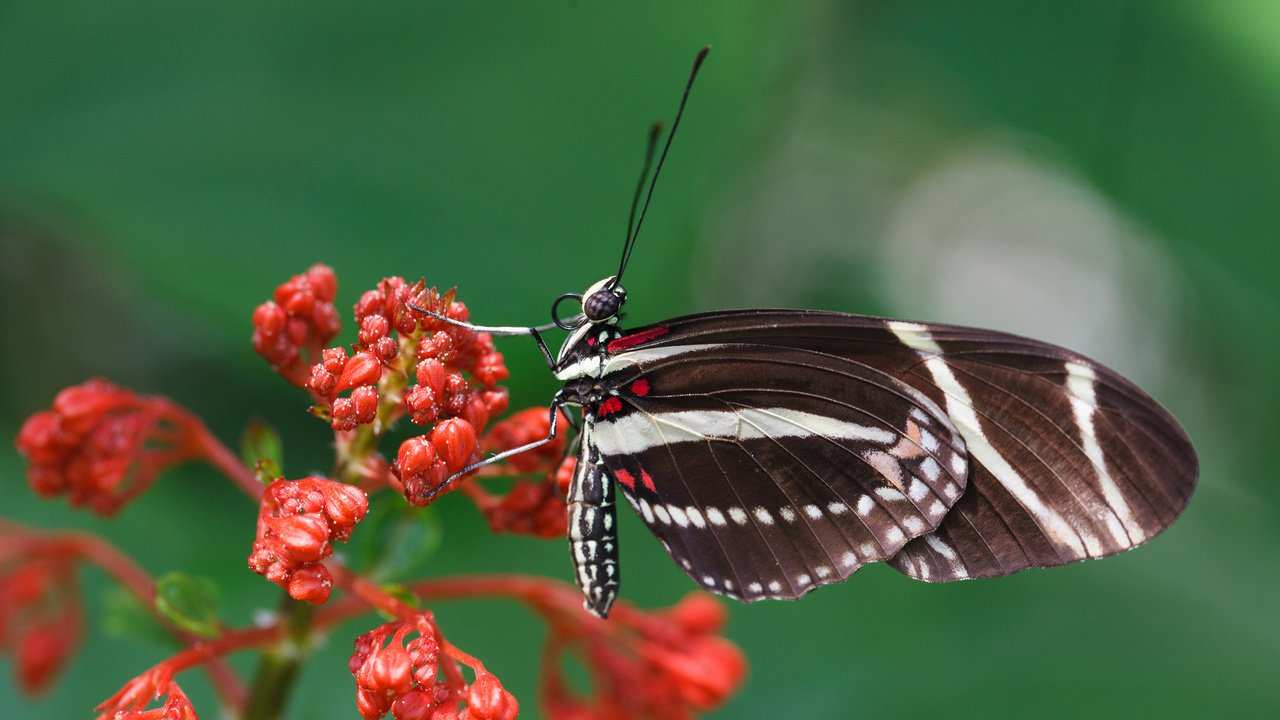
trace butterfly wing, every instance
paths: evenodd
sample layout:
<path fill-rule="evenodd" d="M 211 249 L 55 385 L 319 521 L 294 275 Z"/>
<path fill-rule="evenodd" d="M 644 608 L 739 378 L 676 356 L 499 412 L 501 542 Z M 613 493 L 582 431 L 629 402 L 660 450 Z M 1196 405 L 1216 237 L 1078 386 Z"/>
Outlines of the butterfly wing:
<path fill-rule="evenodd" d="M 965 489 L 968 464 L 962 439 L 941 408 L 918 391 L 879 370 L 840 357 L 805 349 L 746 344 L 678 345 L 675 351 L 629 353 L 610 363 L 602 383 L 619 383 L 616 396 L 597 408 L 591 433 L 604 464 L 630 502 L 684 570 L 705 588 L 746 600 L 797 597 L 819 585 L 844 579 L 864 563 L 892 558 L 912 539 L 934 530 Z"/>
<path fill-rule="evenodd" d="M 749 577 L 751 567 L 776 568 L 791 579 L 807 574 L 816 584 L 815 545 L 827 550 L 828 537 L 865 531 L 882 539 L 891 525 L 858 523 L 850 516 L 831 516 L 828 529 L 773 540 L 756 521 L 757 541 L 747 542 L 748 533 L 697 535 L 644 513 L 644 502 L 678 505 L 686 500 L 718 508 L 741 494 L 744 504 L 758 492 L 795 502 L 825 486 L 847 503 L 847 491 L 872 496 L 881 488 L 874 475 L 859 474 L 831 448 L 811 438 L 781 441 L 761 456 L 762 442 L 727 442 L 667 443 L 661 429 L 671 413 L 697 413 L 728 397 L 739 416 L 778 407 L 779 389 L 811 383 L 812 414 L 856 423 L 869 414 L 902 437 L 912 437 L 906 421 L 917 410 L 931 418 L 937 438 L 953 427 L 961 440 L 946 445 L 968 463 L 952 477 L 967 476 L 963 494 L 938 522 L 928 517 L 926 528 L 913 539 L 890 557 L 890 565 L 915 578 L 934 581 L 993 576 L 1107 555 L 1138 545 L 1166 528 L 1183 509 L 1195 485 L 1198 461 L 1185 432 L 1159 404 L 1130 382 L 1096 362 L 1056 346 L 1008 334 L 943 325 L 927 325 L 817 311 L 749 310 L 688 316 L 633 331 L 613 342 L 603 383 L 617 393 L 619 417 L 645 418 L 650 427 L 639 456 L 623 433 L 606 431 L 597 435 L 605 462 L 651 527 L 696 580 Z M 652 498 L 626 486 L 637 461 L 661 492 L 679 494 Z M 884 448 L 845 442 L 842 448 L 861 457 Z M 745 594 L 746 598 L 799 595 L 784 586 L 784 592 Z M 898 469 L 907 474 L 923 469 L 903 461 Z M 817 481 L 832 476 L 846 478 L 846 484 Z M 630 420 L 631 428 L 646 432 L 642 420 Z M 648 395 L 631 391 L 639 381 Z M 828 581 L 841 578 L 833 565 Z"/>

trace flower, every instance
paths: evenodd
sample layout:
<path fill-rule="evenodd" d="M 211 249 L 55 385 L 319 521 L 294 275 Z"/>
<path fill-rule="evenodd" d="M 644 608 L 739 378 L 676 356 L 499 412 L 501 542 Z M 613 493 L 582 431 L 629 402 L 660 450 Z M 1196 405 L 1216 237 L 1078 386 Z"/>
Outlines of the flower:
<path fill-rule="evenodd" d="M 130 681 L 119 691 L 95 708 L 101 713 L 96 720 L 199 720 L 190 701 L 177 683 L 172 680 L 172 673 L 162 664 L 146 672 Z M 166 698 L 161 707 L 150 710 L 144 709 L 152 699 L 162 698 Z"/>
<path fill-rule="evenodd" d="M 355 525 L 366 515 L 368 507 L 367 495 L 360 488 L 320 478 L 309 477 L 294 481 L 279 478 L 268 486 L 261 501 L 256 538 L 248 563 L 251 569 L 287 590 L 292 597 L 313 604 L 320 604 L 328 600 L 333 579 L 321 562 L 333 553 L 332 542 L 348 540 Z"/>
<path fill-rule="evenodd" d="M 19 549 L 17 545 L 6 542 L 0 553 L 0 651 L 13 652 L 18 686 L 26 693 L 35 694 L 47 689 L 78 648 L 83 625 L 83 608 L 72 564 L 64 559 Z"/>
<path fill-rule="evenodd" d="M 253 349 L 271 364 L 272 369 L 294 385 L 303 386 L 307 379 L 310 367 L 326 344 L 336 335 L 340 327 L 340 320 L 333 304 L 337 286 L 336 276 L 330 267 L 318 264 L 277 287 L 271 300 L 257 307 L 252 316 L 254 330 L 252 338 Z"/>
<path fill-rule="evenodd" d="M 28 479 L 35 493 L 47 497 L 65 494 L 73 506 L 86 506 L 100 515 L 110 515 L 149 487 L 159 473 L 176 464 L 203 455 L 203 426 L 192 415 L 163 397 L 146 397 L 97 378 L 59 392 L 50 410 L 39 412 L 27 419 L 19 433 L 16 446 L 29 462 Z"/>
<path fill-rule="evenodd" d="M 575 630 L 555 625 L 543 666 L 542 690 L 548 717 L 565 720 L 654 718 L 663 720 L 691 718 L 724 703 L 744 682 L 747 668 L 745 658 L 737 647 L 719 635 L 725 621 L 725 611 L 719 603 L 703 593 L 695 591 L 667 612 L 645 613 L 625 605 L 618 606 L 608 620 Z M 581 698 L 562 677 L 560 655 L 574 650 L 593 674 L 592 695 Z"/>

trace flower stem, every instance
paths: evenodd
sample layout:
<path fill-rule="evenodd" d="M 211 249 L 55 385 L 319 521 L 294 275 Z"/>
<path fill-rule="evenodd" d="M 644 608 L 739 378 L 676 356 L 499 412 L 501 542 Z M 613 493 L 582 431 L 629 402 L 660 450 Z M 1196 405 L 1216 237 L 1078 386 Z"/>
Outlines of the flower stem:
<path fill-rule="evenodd" d="M 311 623 L 315 613 L 315 607 L 307 603 L 295 600 L 286 593 L 282 595 L 280 611 L 282 632 L 273 646 L 264 648 L 261 654 L 261 661 L 252 683 L 248 702 L 242 715 L 243 720 L 278 720 L 283 714 L 289 696 L 294 686 L 303 661 L 310 648 Z"/>

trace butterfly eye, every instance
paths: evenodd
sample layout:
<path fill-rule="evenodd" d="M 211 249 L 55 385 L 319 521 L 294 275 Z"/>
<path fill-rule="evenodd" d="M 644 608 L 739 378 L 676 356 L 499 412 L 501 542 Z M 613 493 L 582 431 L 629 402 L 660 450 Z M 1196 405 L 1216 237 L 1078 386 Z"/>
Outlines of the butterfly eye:
<path fill-rule="evenodd" d="M 583 301 L 583 312 L 587 319 L 594 323 L 604 322 L 617 316 L 618 312 L 626 297 L 626 291 L 620 286 L 610 287 L 606 285 L 588 294 Z"/>

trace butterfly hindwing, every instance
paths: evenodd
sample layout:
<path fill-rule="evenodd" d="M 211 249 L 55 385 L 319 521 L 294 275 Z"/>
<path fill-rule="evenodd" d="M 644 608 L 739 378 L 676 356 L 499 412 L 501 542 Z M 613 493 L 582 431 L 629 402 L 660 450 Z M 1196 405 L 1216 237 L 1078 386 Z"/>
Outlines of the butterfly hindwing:
<path fill-rule="evenodd" d="M 638 513 L 687 573 L 707 589 L 747 600 L 798 597 L 816 586 L 845 578 L 863 564 L 893 557 L 911 539 L 932 531 L 964 491 L 968 466 L 963 441 L 938 405 L 904 383 L 870 366 L 818 351 L 736 343 L 713 343 L 635 350 L 611 359 L 602 382 L 616 388 L 615 400 L 600 404 L 591 431 L 604 463 Z"/>

